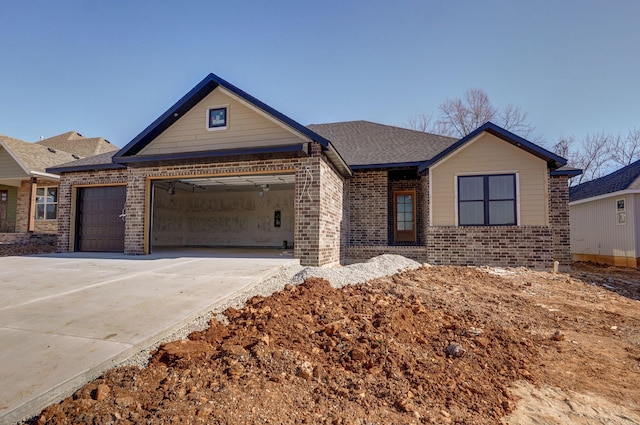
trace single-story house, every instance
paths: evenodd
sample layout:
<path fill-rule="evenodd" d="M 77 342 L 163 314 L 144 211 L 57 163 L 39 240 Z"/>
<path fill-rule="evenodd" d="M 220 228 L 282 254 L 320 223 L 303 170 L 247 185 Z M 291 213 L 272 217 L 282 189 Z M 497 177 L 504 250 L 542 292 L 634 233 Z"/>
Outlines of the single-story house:
<path fill-rule="evenodd" d="M 589 261 L 627 267 L 640 267 L 640 160 L 639 160 L 608 175 L 570 188 L 571 253 L 574 261 Z"/>
<path fill-rule="evenodd" d="M 57 231 L 57 195 L 59 180 L 58 174 L 46 172 L 46 168 L 66 163 L 84 157 L 118 149 L 103 138 L 86 138 L 73 131 L 32 143 L 0 135 L 0 233 L 4 234 L 1 241 L 12 241 L 25 234 L 48 234 L 55 235 Z"/>
<path fill-rule="evenodd" d="M 118 152 L 106 153 L 48 169 L 61 176 L 58 204 L 58 251 L 118 251 L 133 255 L 146 254 L 159 247 L 291 247 L 303 265 L 328 265 L 369 258 L 384 253 L 395 253 L 436 264 L 478 264 L 548 268 L 556 261 L 569 265 L 568 175 L 576 171 L 564 168 L 567 160 L 489 122 L 460 140 L 366 121 L 302 125 L 214 74 L 210 74 Z"/>

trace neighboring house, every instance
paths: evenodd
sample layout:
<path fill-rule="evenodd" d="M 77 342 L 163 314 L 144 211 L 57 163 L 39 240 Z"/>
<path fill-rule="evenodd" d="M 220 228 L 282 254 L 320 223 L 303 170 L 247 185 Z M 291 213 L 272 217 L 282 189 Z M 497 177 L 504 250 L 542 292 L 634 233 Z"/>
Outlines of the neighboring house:
<path fill-rule="evenodd" d="M 633 267 L 640 267 L 640 160 L 608 175 L 570 188 L 571 253 L 574 261 L 590 261 L 620 266 Z"/>
<path fill-rule="evenodd" d="M 563 169 L 566 160 L 489 122 L 460 140 L 363 121 L 303 126 L 212 73 L 120 150 L 51 168 L 48 172 L 60 174 L 58 251 L 119 251 L 128 254 L 147 254 L 159 247 L 215 246 L 220 247 L 292 247 L 303 265 L 326 265 L 368 258 L 383 253 L 394 253 L 437 264 L 484 264 L 508 266 L 551 267 L 554 260 L 569 265 L 568 176 L 577 171 Z"/>
<path fill-rule="evenodd" d="M 118 149 L 103 138 L 87 139 L 75 132 L 70 132 L 59 136 L 32 143 L 0 135 L 0 233 L 10 233 L 15 235 L 3 237 L 2 240 L 14 240 L 17 234 L 57 234 L 57 205 L 59 174 L 46 172 L 46 168 L 73 161 L 81 157 Z"/>

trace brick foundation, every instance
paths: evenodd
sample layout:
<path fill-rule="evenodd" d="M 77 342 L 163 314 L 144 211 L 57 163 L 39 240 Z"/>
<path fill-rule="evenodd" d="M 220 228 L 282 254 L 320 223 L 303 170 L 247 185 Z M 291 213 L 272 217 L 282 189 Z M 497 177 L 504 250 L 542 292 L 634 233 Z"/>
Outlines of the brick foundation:
<path fill-rule="evenodd" d="M 427 247 L 423 246 L 348 246 L 346 249 L 346 256 L 345 263 L 361 262 L 379 255 L 388 254 L 400 255 L 422 263 L 427 261 Z"/>
<path fill-rule="evenodd" d="M 57 239 L 57 235 L 53 234 L 24 233 L 23 233 L 0 233 L 0 244 L 8 244 L 25 245 L 29 244 L 46 245 L 55 246 Z"/>
<path fill-rule="evenodd" d="M 520 267 L 520 266 L 539 269 L 552 267 L 553 261 L 552 233 L 551 228 L 544 226 L 482 226 L 452 227 L 431 227 L 427 232 L 428 262 L 437 265 L 478 265 Z"/>

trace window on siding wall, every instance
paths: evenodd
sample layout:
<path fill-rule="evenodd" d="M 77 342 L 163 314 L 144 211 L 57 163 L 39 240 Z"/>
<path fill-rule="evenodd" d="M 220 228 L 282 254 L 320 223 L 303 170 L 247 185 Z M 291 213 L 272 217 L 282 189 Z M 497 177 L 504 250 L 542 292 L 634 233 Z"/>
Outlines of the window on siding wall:
<path fill-rule="evenodd" d="M 416 207 L 415 202 L 416 196 L 415 191 L 399 191 L 394 193 L 394 210 L 395 214 L 394 237 L 396 242 L 415 242 L 416 238 Z"/>
<path fill-rule="evenodd" d="M 516 183 L 515 174 L 497 175 L 458 176 L 458 223 L 462 226 L 487 225 L 493 226 L 506 225 L 516 225 Z"/>
<path fill-rule="evenodd" d="M 36 202 L 35 209 L 36 214 L 35 216 L 36 220 L 51 220 L 57 218 L 57 187 L 40 187 L 36 189 Z"/>

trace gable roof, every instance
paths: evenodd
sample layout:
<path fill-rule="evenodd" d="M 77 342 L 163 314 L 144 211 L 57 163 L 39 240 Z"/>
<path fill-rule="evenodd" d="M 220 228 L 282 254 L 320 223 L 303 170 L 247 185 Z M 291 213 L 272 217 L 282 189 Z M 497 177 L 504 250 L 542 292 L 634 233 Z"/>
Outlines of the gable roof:
<path fill-rule="evenodd" d="M 131 162 L 131 157 L 136 155 L 146 146 L 178 120 L 216 88 L 221 87 L 264 113 L 277 121 L 309 139 L 320 144 L 329 158 L 343 173 L 350 175 L 351 171 L 342 158 L 328 140 L 283 114 L 216 75 L 211 73 L 172 106 L 116 154 L 113 159 L 115 162 L 125 164 Z M 155 160 L 159 158 L 149 158 Z"/>
<path fill-rule="evenodd" d="M 572 202 L 584 199 L 608 194 L 625 190 L 640 190 L 640 159 L 631 164 L 603 177 L 580 184 L 569 188 L 569 200 Z"/>
<path fill-rule="evenodd" d="M 67 152 L 16 139 L 6 136 L 0 135 L 0 146 L 3 147 L 16 162 L 28 175 L 40 175 L 45 174 L 49 177 L 57 178 L 57 176 L 49 174 L 45 171 L 49 167 L 77 159 L 71 154 Z"/>
<path fill-rule="evenodd" d="M 86 138 L 76 131 L 71 131 L 36 142 L 36 144 L 61 150 L 83 157 L 91 156 L 118 150 L 119 148 L 110 143 L 109 141 L 102 137 L 90 138 Z"/>
<path fill-rule="evenodd" d="M 431 159 L 422 164 L 419 169 L 421 173 L 456 150 L 472 140 L 483 132 L 487 132 L 544 160 L 548 162 L 548 167 L 552 169 L 559 169 L 567 164 L 567 160 L 545 149 L 490 122 L 486 123 L 448 147 Z"/>
<path fill-rule="evenodd" d="M 334 123 L 309 125 L 308 128 L 332 142 L 351 168 L 386 168 L 392 166 L 416 166 L 432 158 L 440 152 L 457 141 L 458 139 L 408 129 L 365 121 L 351 121 Z"/>

